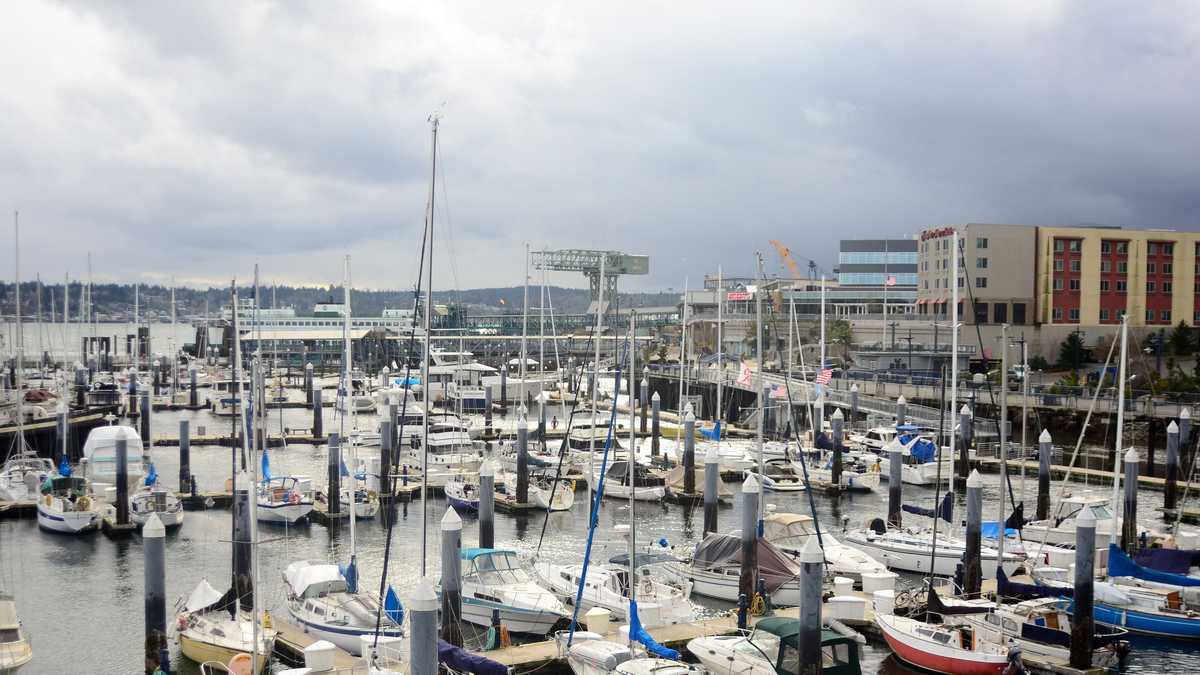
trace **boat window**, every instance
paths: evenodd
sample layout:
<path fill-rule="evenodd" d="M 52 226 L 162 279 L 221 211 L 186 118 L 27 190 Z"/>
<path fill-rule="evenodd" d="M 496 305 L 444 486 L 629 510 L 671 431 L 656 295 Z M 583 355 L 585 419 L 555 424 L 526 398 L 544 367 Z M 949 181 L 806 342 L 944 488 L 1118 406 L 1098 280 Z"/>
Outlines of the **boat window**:
<path fill-rule="evenodd" d="M 18 642 L 20 639 L 19 631 L 16 629 L 0 629 L 0 643 L 11 643 Z"/>
<path fill-rule="evenodd" d="M 761 631 L 755 631 L 748 639 L 739 641 L 734 644 L 734 651 L 754 655 L 759 657 L 766 656 L 768 660 L 774 663 L 778 655 L 780 644 L 778 636 Z"/>
<path fill-rule="evenodd" d="M 1111 519 L 1113 515 L 1111 511 L 1107 505 L 1093 505 L 1092 508 L 1093 514 L 1098 522 Z"/>
<path fill-rule="evenodd" d="M 326 612 L 322 606 L 318 605 L 314 605 L 313 610 L 316 615 L 320 616 L 324 616 Z"/>
<path fill-rule="evenodd" d="M 851 663 L 849 644 L 840 643 L 822 648 L 823 668 L 830 668 Z M 799 672 L 797 669 L 788 672 Z"/>
<path fill-rule="evenodd" d="M 1005 618 L 1003 622 L 1003 626 L 1004 630 L 1014 634 L 1018 632 L 1019 628 L 1015 621 Z"/>
<path fill-rule="evenodd" d="M 987 623 L 996 626 L 1000 626 L 1000 621 L 999 617 L 994 614 L 988 614 L 985 619 Z"/>

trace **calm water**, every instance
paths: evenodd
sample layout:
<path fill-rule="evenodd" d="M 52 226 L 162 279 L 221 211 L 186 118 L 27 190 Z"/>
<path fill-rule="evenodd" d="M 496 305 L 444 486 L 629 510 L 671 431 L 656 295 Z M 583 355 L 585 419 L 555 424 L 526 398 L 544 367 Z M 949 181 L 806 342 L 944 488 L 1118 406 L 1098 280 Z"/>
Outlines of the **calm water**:
<path fill-rule="evenodd" d="M 140 673 L 143 632 L 142 549 L 139 537 L 117 543 L 99 534 L 67 538 L 40 532 L 32 519 L 0 522 L 0 586 L 15 589 L 22 618 L 33 635 L 36 657 L 24 671 L 32 674 L 78 672 L 81 654 L 88 658 L 88 673 Z M 169 604 L 189 592 L 202 577 L 219 589 L 227 588 L 230 571 L 230 511 L 189 512 L 182 528 L 167 537 Z M 318 524 L 292 528 L 260 527 L 261 598 L 267 609 L 281 616 L 286 614 L 281 571 L 296 559 L 347 560 L 350 546 L 348 526 L 334 532 Z M 554 561 L 578 561 L 582 555 L 586 526 L 585 492 L 579 492 L 572 512 L 518 518 L 497 513 L 496 544 L 513 548 L 528 558 L 539 554 Z M 399 506 L 388 578 L 405 599 L 421 573 L 421 524 L 429 520 L 428 575 L 437 578 L 438 522 L 447 509 L 443 499 L 431 498 L 427 513 L 419 503 Z M 638 541 L 649 542 L 664 538 L 673 546 L 687 548 L 701 537 L 702 512 L 677 505 L 637 505 Z M 1128 672 L 1200 671 L 1200 651 L 1184 643 L 1136 640 Z M 838 532 L 845 517 L 849 527 L 857 527 L 886 510 L 886 488 L 876 494 L 845 496 L 840 501 L 814 494 L 820 522 Z M 326 462 L 324 447 L 298 445 L 271 451 L 272 473 L 307 473 L 323 483 Z M 192 467 L 202 490 L 220 489 L 229 474 L 230 448 L 192 446 Z M 381 575 L 385 532 L 378 521 L 360 522 L 357 544 L 363 579 L 376 588 Z M 612 528 L 629 520 L 627 504 L 606 499 L 601 511 L 597 561 L 624 550 L 623 538 Z M 176 436 L 179 418 L 223 432 L 229 424 L 202 412 L 158 413 L 154 421 L 155 434 Z M 908 673 L 876 644 L 866 648 L 864 673 Z M 178 474 L 178 451 L 174 448 L 152 448 L 151 454 L 164 483 L 173 484 Z M 785 511 L 809 512 L 807 495 L 767 495 L 767 502 Z M 1145 521 L 1155 521 L 1162 493 L 1142 492 L 1139 507 Z M 905 486 L 907 501 L 933 505 L 933 489 Z M 311 418 L 306 410 L 284 410 L 284 426 L 308 426 Z M 721 528 L 736 528 L 740 522 L 739 504 L 720 510 Z M 985 498 L 995 519 L 998 476 L 988 475 Z M 478 541 L 477 521 L 468 516 L 463 529 L 464 546 Z M 177 655 L 177 665 L 184 674 L 197 672 Z M 359 419 L 364 429 L 375 424 L 369 416 Z M 1036 484 L 1031 475 L 1028 485 L 1031 503 Z M 272 428 L 278 428 L 279 411 L 272 411 Z M 368 458 L 378 453 L 367 449 L 362 454 Z M 327 416 L 326 431 L 335 430 Z M 1107 492 L 1110 486 L 1092 485 Z"/>

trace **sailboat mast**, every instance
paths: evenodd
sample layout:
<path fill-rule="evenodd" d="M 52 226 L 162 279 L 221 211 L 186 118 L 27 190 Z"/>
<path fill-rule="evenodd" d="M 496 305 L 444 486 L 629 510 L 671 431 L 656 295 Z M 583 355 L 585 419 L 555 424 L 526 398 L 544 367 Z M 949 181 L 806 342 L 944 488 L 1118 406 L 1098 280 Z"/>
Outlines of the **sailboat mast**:
<path fill-rule="evenodd" d="M 684 392 L 685 370 L 688 364 L 687 353 L 688 303 L 688 292 L 689 280 L 686 275 L 683 290 L 683 299 L 681 315 L 681 329 L 679 362 L 680 370 L 678 404 L 678 418 L 680 422 L 676 427 L 677 431 L 676 438 L 677 444 L 681 441 L 682 427 L 682 422 L 684 411 Z"/>
<path fill-rule="evenodd" d="M 23 387 L 24 348 L 20 280 L 20 258 L 19 211 L 14 211 L 14 261 L 15 283 L 15 349 L 16 363 L 15 367 L 16 385 L 16 406 L 17 438 L 16 455 L 25 450 L 23 399 Z"/>
<path fill-rule="evenodd" d="M 959 236 L 956 229 L 952 234 L 951 273 L 950 277 L 951 291 L 951 329 L 952 333 L 950 399 L 948 415 L 951 420 L 955 419 L 958 396 L 959 328 L 959 294 L 958 290 L 959 268 Z M 949 452 L 952 462 L 956 456 L 957 434 L 951 432 L 949 436 Z M 941 448 L 942 439 L 938 437 L 937 444 Z M 1005 424 L 1002 419 L 1001 425 Z"/>
<path fill-rule="evenodd" d="M 357 485 L 357 480 L 354 475 L 357 466 L 356 439 L 347 444 L 346 440 L 344 419 L 347 411 L 354 409 L 351 396 L 353 389 L 352 378 L 351 309 L 351 262 L 350 255 L 346 254 L 344 265 L 344 300 L 343 345 L 344 350 L 343 361 L 343 375 L 345 392 L 341 426 L 342 431 L 341 440 L 343 447 L 349 445 L 351 452 L 350 527 L 351 566 L 355 565 L 356 551 L 356 531 L 355 520 Z M 355 573 L 355 587 L 357 587 L 357 571 Z"/>
<path fill-rule="evenodd" d="M 37 357 L 39 377 L 42 373 L 43 362 L 42 360 L 45 353 L 44 336 L 44 326 L 42 312 L 42 285 L 39 272 L 36 278 L 36 313 L 38 353 Z"/>
<path fill-rule="evenodd" d="M 1118 522 L 1118 511 L 1120 504 L 1119 496 L 1122 471 L 1124 421 L 1127 356 L 1128 314 L 1123 312 L 1121 327 L 1120 357 L 1118 377 L 1118 403 L 1114 459 L 1112 494 L 1110 508 L 1112 515 L 1110 537 L 1110 544 L 1116 544 L 1120 528 Z M 1123 516 L 1136 518 L 1136 514 L 1127 514 Z"/>
<path fill-rule="evenodd" d="M 539 364 L 539 381 L 544 381 L 545 360 L 544 351 L 545 321 L 546 292 L 545 277 L 545 271 L 543 270 L 540 288 L 539 315 L 539 337 L 538 342 Z M 545 434 L 545 430 L 543 430 L 543 437 Z"/>
<path fill-rule="evenodd" d="M 428 273 L 426 277 L 424 322 L 425 344 L 421 367 L 421 380 L 423 391 L 423 402 L 426 408 L 425 413 L 422 417 L 422 460 L 421 465 L 422 481 L 421 574 L 424 578 L 427 572 L 428 488 L 428 455 L 432 389 L 429 380 L 429 372 L 432 344 L 432 291 L 436 170 L 437 168 L 437 137 L 440 117 L 435 113 L 430 117 L 431 129 L 431 170 L 428 203 L 427 231 L 428 247 Z"/>
<path fill-rule="evenodd" d="M 522 332 L 519 373 L 521 384 L 520 390 L 522 398 L 526 398 L 527 386 L 525 382 L 526 374 L 527 346 L 528 306 L 529 266 L 529 246 L 526 242 L 525 249 L 525 270 L 523 288 Z"/>
<path fill-rule="evenodd" d="M 174 278 L 172 278 L 171 299 L 171 334 L 169 342 L 170 348 L 169 362 L 172 369 L 170 380 L 171 401 L 174 405 L 176 392 L 175 384 L 178 377 L 178 362 L 177 358 L 178 354 L 175 343 L 175 338 L 177 330 L 176 302 L 175 291 Z"/>
<path fill-rule="evenodd" d="M 756 442 L 758 454 L 758 462 L 759 482 L 765 475 L 764 442 L 764 418 L 766 410 L 766 403 L 764 393 L 764 374 L 765 356 L 763 348 L 762 301 L 762 295 L 764 291 L 764 283 L 761 253 L 756 252 L 757 272 L 757 286 L 755 290 L 757 375 L 756 382 L 756 397 L 758 411 L 756 429 Z M 761 529 L 763 521 L 763 504 L 765 500 L 759 499 L 758 520 Z"/>
<path fill-rule="evenodd" d="M 1006 535 L 1006 524 L 1007 470 L 1009 438 L 1007 428 L 1008 413 L 1007 380 L 1008 356 L 1009 349 L 1008 340 L 1008 323 L 1001 325 L 1001 362 L 1000 385 L 1000 421 L 999 425 L 1000 455 L 999 508 L 997 542 L 997 560 L 998 570 L 1002 568 L 1004 559 L 1004 547 Z M 954 419 L 954 405 L 950 410 L 950 420 Z M 997 608 L 1001 605 L 1000 593 L 997 593 Z M 958 435 L 951 431 L 951 437 Z M 950 461 L 953 466 L 953 453 Z"/>
<path fill-rule="evenodd" d="M 603 332 L 605 275 L 606 253 L 601 258 L 600 266 L 598 302 L 596 308 L 595 352 L 593 365 L 591 419 L 591 428 L 589 432 L 588 473 L 588 485 L 589 511 L 595 508 L 592 491 L 595 481 L 595 466 L 594 461 L 595 441 L 598 407 L 599 383 L 599 367 L 601 351 L 601 343 Z"/>
<path fill-rule="evenodd" d="M 629 329 L 629 357 L 630 377 L 628 377 L 630 422 L 629 427 L 629 438 L 630 446 L 627 476 L 629 489 L 629 543 L 628 547 L 629 561 L 629 616 L 632 623 L 633 611 L 636 600 L 636 517 L 636 423 L 637 408 L 633 404 L 636 382 L 636 351 L 635 347 L 636 329 L 636 313 L 631 307 Z M 635 637 L 631 629 L 628 636 L 630 646 L 634 643 Z M 616 407 L 615 394 L 614 396 L 614 411 Z"/>
<path fill-rule="evenodd" d="M 717 342 L 716 346 L 718 371 L 716 394 L 716 413 L 713 419 L 718 426 L 716 440 L 718 444 L 721 440 L 720 423 L 723 417 L 723 410 L 722 401 L 724 373 L 723 336 L 723 308 L 725 300 L 725 293 L 721 266 L 719 264 L 718 269 L 716 295 L 717 293 Z M 682 411 L 679 422 L 682 423 Z"/>
<path fill-rule="evenodd" d="M 140 324 L 139 320 L 140 306 L 139 286 L 136 282 L 134 285 L 135 303 L 134 312 L 134 327 L 135 333 L 133 342 L 134 346 L 132 367 L 135 374 L 137 373 L 140 360 Z M 235 341 L 239 339 L 235 333 Z M 235 315 L 238 309 L 235 306 Z M 240 396 L 240 389 L 237 395 Z M 81 294 L 82 292 L 82 283 L 81 285 Z M 86 353 L 84 357 L 86 362 Z"/>

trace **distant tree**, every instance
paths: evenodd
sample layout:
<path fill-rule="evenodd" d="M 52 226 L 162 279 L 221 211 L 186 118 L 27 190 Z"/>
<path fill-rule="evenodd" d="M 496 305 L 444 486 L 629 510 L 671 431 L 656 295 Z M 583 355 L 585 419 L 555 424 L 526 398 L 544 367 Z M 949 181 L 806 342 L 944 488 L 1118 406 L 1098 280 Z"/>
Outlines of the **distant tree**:
<path fill-rule="evenodd" d="M 1192 328 L 1187 325 L 1182 319 L 1171 333 L 1168 339 L 1167 346 L 1171 353 L 1178 356 L 1189 355 L 1195 351 L 1196 346 Z"/>
<path fill-rule="evenodd" d="M 1028 363 L 1031 370 L 1039 370 L 1043 371 L 1048 369 L 1050 366 L 1049 362 L 1041 355 L 1037 355 L 1029 359 Z"/>
<path fill-rule="evenodd" d="M 1077 332 L 1072 332 L 1060 345 L 1058 361 L 1057 365 L 1062 368 L 1068 368 L 1072 370 L 1077 370 L 1082 366 L 1087 357 L 1087 351 L 1084 346 L 1081 338 Z"/>

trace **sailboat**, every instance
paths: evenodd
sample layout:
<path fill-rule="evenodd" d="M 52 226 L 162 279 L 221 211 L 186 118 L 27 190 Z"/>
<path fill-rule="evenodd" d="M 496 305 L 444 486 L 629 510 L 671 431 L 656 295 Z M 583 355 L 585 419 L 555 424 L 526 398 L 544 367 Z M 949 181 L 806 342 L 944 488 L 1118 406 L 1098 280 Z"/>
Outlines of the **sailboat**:
<path fill-rule="evenodd" d="M 0 675 L 15 675 L 21 668 L 33 660 L 33 652 L 28 633 L 19 620 L 16 611 L 15 599 L 7 593 L 0 592 Z"/>

